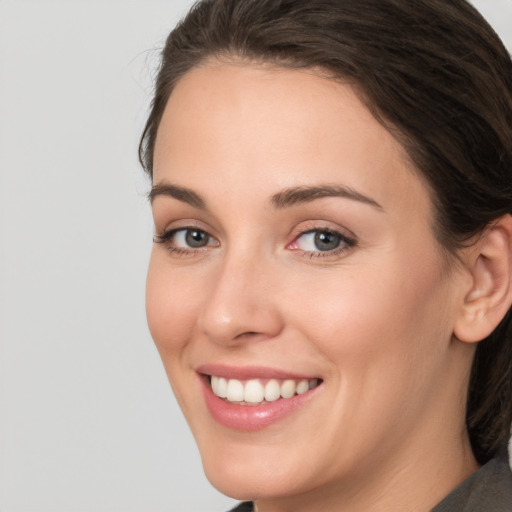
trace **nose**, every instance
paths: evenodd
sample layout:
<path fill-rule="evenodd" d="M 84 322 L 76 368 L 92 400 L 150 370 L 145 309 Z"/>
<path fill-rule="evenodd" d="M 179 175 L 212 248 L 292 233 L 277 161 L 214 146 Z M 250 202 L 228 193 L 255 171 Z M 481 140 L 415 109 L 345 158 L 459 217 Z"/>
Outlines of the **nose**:
<path fill-rule="evenodd" d="M 235 345 L 243 342 L 268 339 L 277 336 L 283 328 L 283 322 L 276 298 L 275 289 L 279 282 L 271 268 L 263 262 L 262 258 L 239 257 L 233 256 L 224 260 L 219 266 L 209 282 L 209 290 L 198 318 L 199 329 L 213 342 L 228 345 Z"/>

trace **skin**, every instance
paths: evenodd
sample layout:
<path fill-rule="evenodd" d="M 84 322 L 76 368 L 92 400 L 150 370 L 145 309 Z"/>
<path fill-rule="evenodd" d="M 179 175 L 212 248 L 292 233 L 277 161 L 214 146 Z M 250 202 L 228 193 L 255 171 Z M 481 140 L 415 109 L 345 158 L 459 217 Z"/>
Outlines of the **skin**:
<path fill-rule="evenodd" d="M 432 203 L 428 189 L 412 167 L 399 143 L 372 116 L 349 86 L 328 80 L 319 73 L 244 63 L 211 61 L 183 76 L 171 95 L 158 131 L 154 159 L 154 185 L 171 184 L 190 189 L 203 198 L 206 208 L 163 194 L 155 194 L 152 205 L 157 236 L 171 229 L 199 228 L 211 236 L 208 246 L 193 250 L 178 236 L 154 245 L 147 279 L 147 312 L 149 326 L 175 393 L 198 444 L 206 474 L 215 487 L 234 498 L 256 500 L 258 512 L 429 510 L 478 467 L 469 448 L 464 422 L 464 404 L 474 344 L 461 342 L 453 334 L 473 281 L 464 264 L 447 264 L 434 235 Z M 206 408 L 196 369 L 203 364 L 254 365 L 321 377 L 324 381 L 312 399 L 278 422 L 255 432 L 242 432 L 217 424 Z M 277 208 L 271 198 L 287 188 L 327 185 L 350 188 L 379 205 L 347 197 L 325 197 Z M 314 229 L 336 231 L 353 240 L 353 244 L 342 243 L 338 252 L 319 251 L 303 233 Z"/>

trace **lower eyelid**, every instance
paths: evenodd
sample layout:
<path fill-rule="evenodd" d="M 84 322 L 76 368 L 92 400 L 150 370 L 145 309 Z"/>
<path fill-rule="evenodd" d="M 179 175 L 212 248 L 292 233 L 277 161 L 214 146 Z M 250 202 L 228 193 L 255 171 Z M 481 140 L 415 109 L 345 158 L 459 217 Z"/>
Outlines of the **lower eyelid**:
<path fill-rule="evenodd" d="M 320 258 L 326 258 L 324 259 L 341 257 L 344 253 L 351 250 L 353 246 L 344 245 L 333 250 L 327 251 L 302 251 L 302 257 L 311 259 Z"/>

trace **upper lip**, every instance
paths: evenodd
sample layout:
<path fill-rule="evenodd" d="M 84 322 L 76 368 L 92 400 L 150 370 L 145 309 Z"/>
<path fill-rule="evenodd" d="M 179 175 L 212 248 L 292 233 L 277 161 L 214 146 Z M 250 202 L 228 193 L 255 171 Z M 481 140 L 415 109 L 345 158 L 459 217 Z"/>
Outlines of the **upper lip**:
<path fill-rule="evenodd" d="M 228 379 L 246 380 L 253 379 L 292 379 L 297 380 L 319 378 L 315 375 L 309 375 L 297 373 L 281 369 L 261 366 L 231 366 L 220 364 L 205 364 L 197 367 L 196 371 L 201 374 L 220 377 Z"/>

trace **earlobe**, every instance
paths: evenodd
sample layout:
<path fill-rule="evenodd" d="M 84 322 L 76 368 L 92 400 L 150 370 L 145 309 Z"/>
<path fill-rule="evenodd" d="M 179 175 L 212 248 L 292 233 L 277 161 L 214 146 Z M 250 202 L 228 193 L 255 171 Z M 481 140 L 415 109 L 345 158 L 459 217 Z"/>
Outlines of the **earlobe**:
<path fill-rule="evenodd" d="M 467 268 L 471 276 L 471 286 L 465 295 L 459 316 L 454 327 L 454 334 L 459 340 L 470 343 L 480 341 L 490 335 L 510 309 L 512 302 L 512 219 L 511 215 L 505 215 L 494 222 L 487 228 L 472 247 L 468 249 Z"/>

